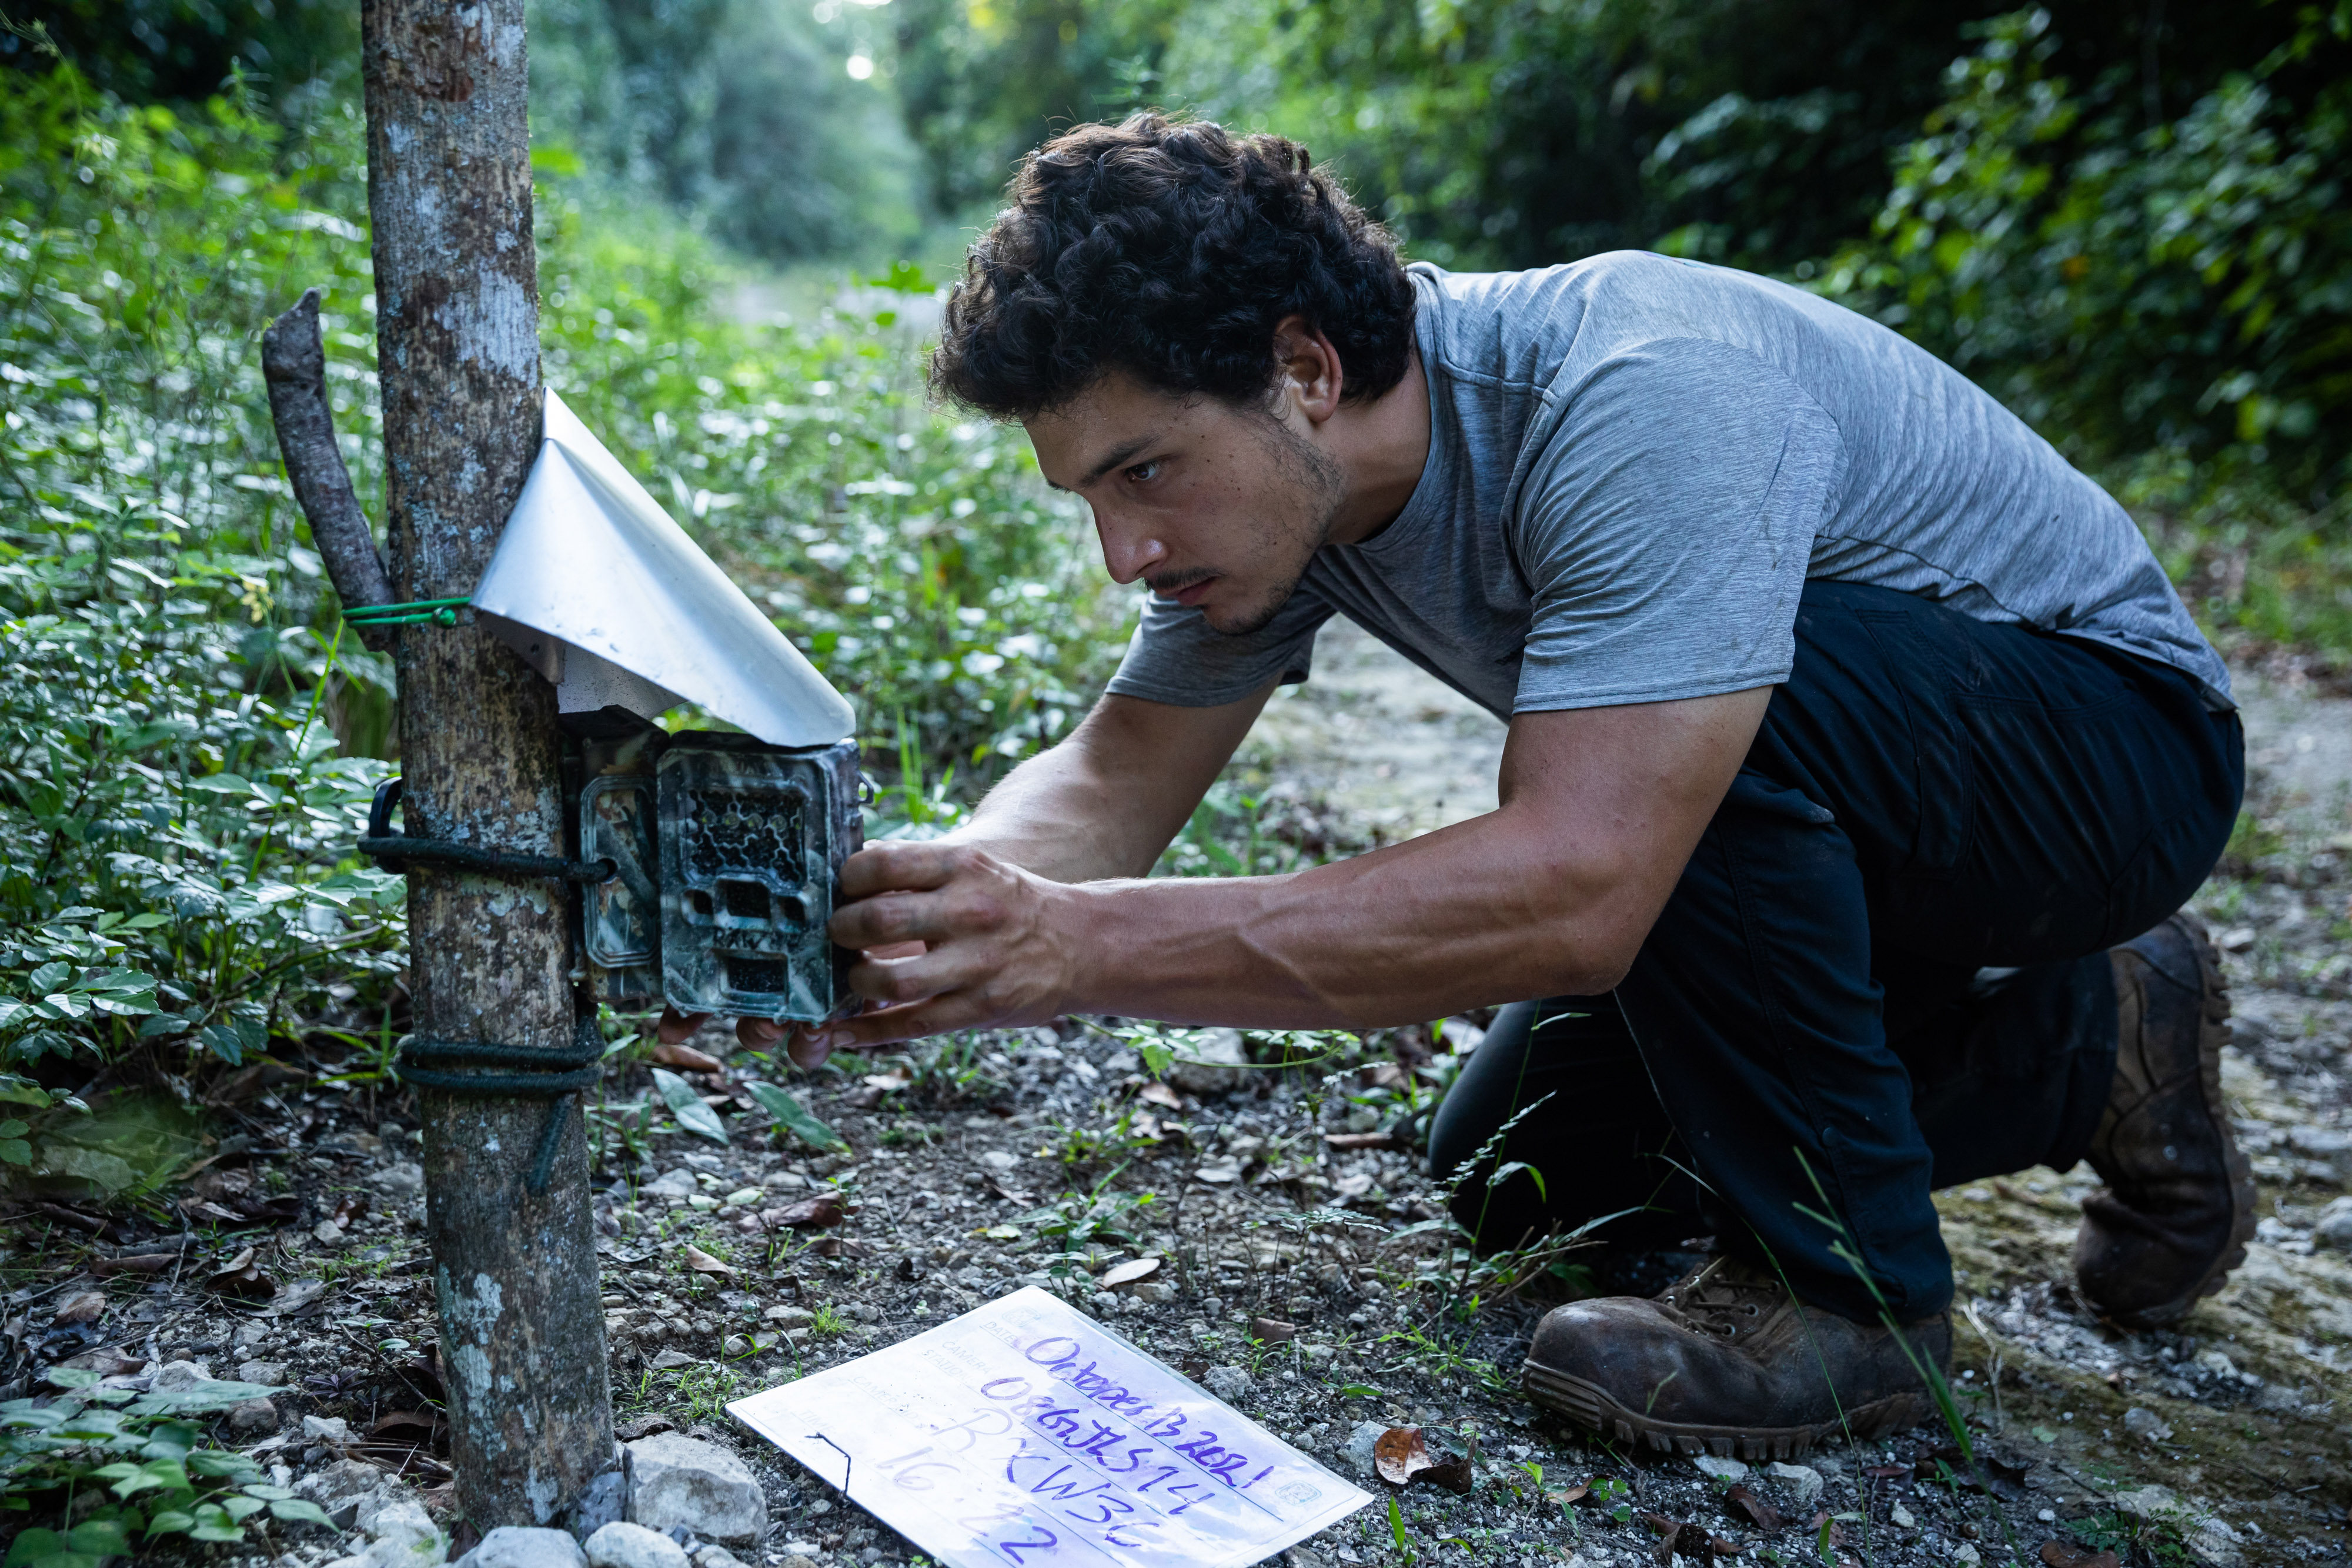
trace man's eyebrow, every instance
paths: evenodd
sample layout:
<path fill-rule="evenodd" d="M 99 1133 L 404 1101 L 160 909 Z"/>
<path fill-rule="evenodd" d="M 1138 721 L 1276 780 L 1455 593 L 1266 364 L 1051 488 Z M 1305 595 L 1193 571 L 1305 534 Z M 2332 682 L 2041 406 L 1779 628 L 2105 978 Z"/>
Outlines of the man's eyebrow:
<path fill-rule="evenodd" d="M 1076 488 L 1089 488 L 1113 469 L 1123 465 L 1155 440 L 1155 435 L 1146 434 L 1130 440 L 1107 453 L 1084 477 Z"/>

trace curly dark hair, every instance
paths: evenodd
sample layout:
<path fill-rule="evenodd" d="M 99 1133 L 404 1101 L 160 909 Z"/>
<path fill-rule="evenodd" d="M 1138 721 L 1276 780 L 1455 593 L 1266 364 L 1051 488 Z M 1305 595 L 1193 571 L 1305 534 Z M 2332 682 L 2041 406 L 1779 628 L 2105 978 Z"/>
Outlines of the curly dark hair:
<path fill-rule="evenodd" d="M 1114 369 L 1177 396 L 1206 394 L 1237 405 L 1267 393 L 1276 380 L 1272 331 L 1284 318 L 1298 314 L 1328 336 L 1342 359 L 1344 401 L 1374 400 L 1400 382 L 1409 363 L 1415 298 L 1388 230 L 1366 215 L 1298 144 L 1274 135 L 1231 136 L 1220 125 L 1144 111 L 1116 124 L 1081 124 L 1026 156 L 1008 189 L 1008 204 L 970 252 L 964 275 L 949 301 L 929 374 L 933 389 L 960 404 L 997 417 L 1024 419 L 1063 407 Z"/>

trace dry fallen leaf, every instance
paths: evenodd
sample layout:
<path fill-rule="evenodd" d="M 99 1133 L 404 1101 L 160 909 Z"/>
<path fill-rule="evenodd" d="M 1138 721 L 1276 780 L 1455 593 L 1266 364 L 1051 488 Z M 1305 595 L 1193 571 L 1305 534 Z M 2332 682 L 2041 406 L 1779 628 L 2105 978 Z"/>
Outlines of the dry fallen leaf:
<path fill-rule="evenodd" d="M 1723 1496 L 1727 1510 L 1734 1511 L 1759 1528 L 1771 1532 L 1785 1528 L 1787 1521 L 1769 1502 L 1743 1482 L 1734 1484 Z"/>
<path fill-rule="evenodd" d="M 684 1246 L 684 1257 L 689 1269 L 703 1273 L 732 1275 L 737 1271 L 733 1267 L 691 1243 Z"/>
<path fill-rule="evenodd" d="M 1591 1488 L 1590 1483 L 1580 1483 L 1569 1488 L 1546 1494 L 1548 1500 L 1564 1508 L 1570 1506 L 1590 1493 Z"/>
<path fill-rule="evenodd" d="M 1147 1084 L 1138 1093 L 1138 1098 L 1142 1102 L 1159 1106 L 1166 1110 L 1181 1113 L 1182 1108 L 1181 1097 L 1172 1088 L 1162 1082 L 1154 1082 Z"/>
<path fill-rule="evenodd" d="M 823 1193 L 787 1207 L 781 1213 L 779 1223 L 787 1228 L 822 1228 L 838 1224 L 845 1218 L 842 1199 L 838 1193 Z"/>
<path fill-rule="evenodd" d="M 1260 1317 L 1251 1320 L 1250 1333 L 1253 1338 L 1269 1343 L 1287 1343 L 1297 1339 L 1298 1333 L 1297 1326 L 1289 1322 L 1266 1317 Z"/>
<path fill-rule="evenodd" d="M 1695 1522 L 1675 1521 L 1662 1514 L 1645 1512 L 1641 1516 L 1644 1523 L 1661 1538 L 1654 1551 L 1654 1559 L 1663 1565 L 1678 1557 L 1706 1561 L 1715 1556 L 1736 1556 L 1740 1548 L 1716 1536 L 1705 1527 Z"/>
<path fill-rule="evenodd" d="M 2094 1551 L 2053 1538 L 2042 1545 L 2039 1553 L 2042 1562 L 2050 1568 L 2119 1568 L 2118 1557 L 2112 1550 Z"/>
<path fill-rule="evenodd" d="M 429 1436 L 440 1419 L 436 1413 L 423 1410 L 394 1410 L 379 1417 L 370 1428 L 370 1436 L 380 1436 L 395 1429 L 417 1429 Z"/>
<path fill-rule="evenodd" d="M 53 1313 L 53 1324 L 69 1326 L 91 1322 L 101 1316 L 106 1305 L 106 1297 L 102 1291 L 85 1291 L 68 1297 Z"/>
<path fill-rule="evenodd" d="M 719 1060 L 696 1049 L 679 1043 L 664 1043 L 656 1046 L 651 1058 L 654 1062 L 680 1071 L 716 1074 L 723 1070 L 723 1064 Z"/>
<path fill-rule="evenodd" d="M 900 1092 L 910 1086 L 912 1079 L 904 1070 L 893 1070 L 886 1073 L 865 1075 L 863 1083 L 886 1094 Z"/>
<path fill-rule="evenodd" d="M 256 1249 L 247 1247 L 209 1276 L 207 1283 L 214 1291 L 247 1300 L 268 1300 L 277 1293 L 277 1282 L 255 1265 Z"/>
<path fill-rule="evenodd" d="M 1097 1282 L 1100 1288 L 1108 1290 L 1141 1281 L 1158 1271 L 1162 1261 L 1158 1256 L 1135 1259 L 1115 1266 L 1099 1277 Z"/>
<path fill-rule="evenodd" d="M 1419 1479 L 1443 1487 L 1460 1495 L 1467 1495 L 1472 1491 L 1475 1482 L 1475 1466 L 1467 1455 L 1444 1457 L 1421 1472 Z"/>
<path fill-rule="evenodd" d="M 1376 1441 L 1374 1447 L 1375 1468 L 1381 1478 L 1400 1486 L 1406 1484 L 1416 1475 L 1435 1462 L 1429 1453 L 1419 1427 L 1401 1427 L 1388 1428 Z"/>

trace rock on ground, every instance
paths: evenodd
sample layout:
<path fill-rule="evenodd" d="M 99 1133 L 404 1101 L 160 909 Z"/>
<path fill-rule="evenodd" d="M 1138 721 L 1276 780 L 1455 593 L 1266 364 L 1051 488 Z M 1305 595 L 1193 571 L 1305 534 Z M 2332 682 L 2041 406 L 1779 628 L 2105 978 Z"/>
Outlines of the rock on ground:
<path fill-rule="evenodd" d="M 503 1526 L 489 1531 L 477 1546 L 458 1560 L 457 1568 L 586 1568 L 587 1560 L 579 1543 L 565 1531 L 546 1528 Z"/>
<path fill-rule="evenodd" d="M 627 1443 L 631 1480 L 629 1508 L 630 1521 L 659 1531 L 682 1527 L 698 1535 L 727 1542 L 755 1540 L 768 1525 L 767 1500 L 757 1480 L 740 1458 L 716 1445 L 671 1432 Z"/>
<path fill-rule="evenodd" d="M 592 1568 L 688 1568 L 688 1559 L 683 1548 L 668 1536 L 641 1524 L 616 1521 L 600 1527 L 584 1543 L 585 1556 Z"/>

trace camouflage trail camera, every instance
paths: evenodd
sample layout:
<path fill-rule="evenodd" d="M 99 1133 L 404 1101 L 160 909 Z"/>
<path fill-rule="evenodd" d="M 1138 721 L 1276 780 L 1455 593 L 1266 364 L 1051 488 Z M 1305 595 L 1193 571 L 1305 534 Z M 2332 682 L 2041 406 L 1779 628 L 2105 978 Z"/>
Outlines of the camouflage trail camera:
<path fill-rule="evenodd" d="M 842 864 L 862 841 L 856 747 L 852 740 L 803 749 L 770 746 L 740 733 L 690 732 L 668 736 L 621 709 L 565 716 L 576 746 L 568 759 L 579 858 L 612 861 L 619 873 L 583 890 L 581 942 L 593 996 L 615 1006 L 642 1005 L 656 998 L 683 1011 L 808 1021 L 833 1017 L 853 999 L 843 978 L 851 956 L 834 946 L 826 934 Z"/>

